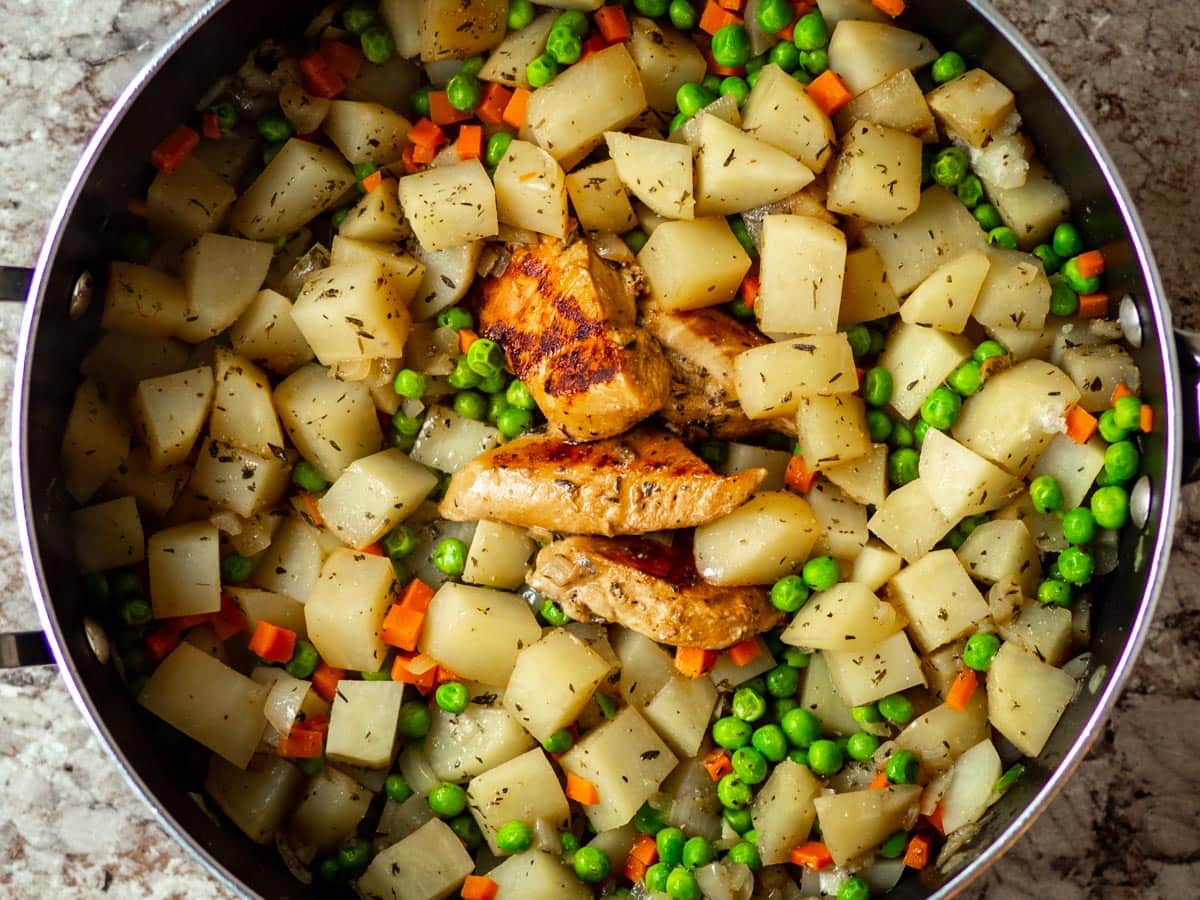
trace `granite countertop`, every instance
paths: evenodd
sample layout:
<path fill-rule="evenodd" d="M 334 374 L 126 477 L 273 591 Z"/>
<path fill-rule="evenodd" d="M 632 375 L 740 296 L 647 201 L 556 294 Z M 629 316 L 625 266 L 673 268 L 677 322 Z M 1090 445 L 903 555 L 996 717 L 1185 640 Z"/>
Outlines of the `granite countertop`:
<path fill-rule="evenodd" d="M 1145 651 L 1103 737 L 1060 798 L 969 895 L 990 900 L 1013 897 L 1092 898 L 1194 896 L 1200 877 L 1200 791 L 1194 749 L 1200 742 L 1200 610 L 1190 593 L 1200 578 L 1200 493 L 1188 488 L 1167 583 Z M 227 898 L 228 891 L 167 836 L 126 784 L 76 711 L 54 669 L 0 672 L 0 896 L 82 896 Z M 1097 124 L 1134 195 L 1153 241 L 1179 324 L 1200 327 L 1200 302 L 1188 265 L 1200 258 L 1200 155 L 1196 87 L 1200 80 L 1200 13 L 1193 3 L 1134 0 L 995 0 L 1043 51 Z M 117 93 L 149 54 L 202 4 L 197 0 L 0 0 L 0 85 L 6 114 L 0 118 L 0 265 L 32 265 L 54 204 L 83 144 Z M 9 482 L 9 445 L 0 445 L 0 632 L 38 627 L 20 567 Z M 0 413 L 7 419 L 20 309 L 0 303 Z"/>

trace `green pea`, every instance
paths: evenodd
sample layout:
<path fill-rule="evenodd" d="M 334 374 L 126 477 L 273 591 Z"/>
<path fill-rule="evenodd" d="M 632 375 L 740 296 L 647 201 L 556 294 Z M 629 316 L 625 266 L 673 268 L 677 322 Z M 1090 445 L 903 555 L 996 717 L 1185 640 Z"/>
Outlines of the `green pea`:
<path fill-rule="evenodd" d="M 672 867 L 681 865 L 683 848 L 686 842 L 686 838 L 682 830 L 673 826 L 662 828 L 656 835 L 656 844 L 660 861 Z"/>
<path fill-rule="evenodd" d="M 582 43 L 578 37 L 569 32 L 553 28 L 548 37 L 546 47 L 546 51 L 560 66 L 564 67 L 574 64 L 582 57 Z"/>
<path fill-rule="evenodd" d="M 676 104 L 680 113 L 690 117 L 711 102 L 710 94 L 699 84 L 694 82 L 686 82 L 677 89 L 676 96 Z"/>
<path fill-rule="evenodd" d="M 93 610 L 104 610 L 111 604 L 113 592 L 108 578 L 102 573 L 92 573 L 81 577 L 81 589 L 87 606 Z"/>
<path fill-rule="evenodd" d="M 810 656 L 797 648 L 789 647 L 784 651 L 783 656 L 784 663 L 792 668 L 801 669 L 807 668 L 810 660 Z"/>
<path fill-rule="evenodd" d="M 791 4 L 784 0 L 762 0 L 756 12 L 756 18 L 759 26 L 767 35 L 773 35 L 783 30 L 792 23 L 795 14 Z"/>
<path fill-rule="evenodd" d="M 896 859 L 901 857 L 905 853 L 909 838 L 908 832 L 902 831 L 898 831 L 889 836 L 880 846 L 877 851 L 877 855 L 885 859 Z"/>
<path fill-rule="evenodd" d="M 411 797 L 413 793 L 412 789 L 407 783 L 402 775 L 393 773 L 387 776 L 384 783 L 384 788 L 386 796 L 390 799 L 398 803 L 402 803 Z"/>
<path fill-rule="evenodd" d="M 376 11 L 368 6 L 356 3 L 342 11 L 342 22 L 345 29 L 354 35 L 361 35 L 365 29 L 377 21 Z"/>
<path fill-rule="evenodd" d="M 663 862 L 657 862 L 647 869 L 643 878 L 643 883 L 647 891 L 655 893 L 665 893 L 672 867 Z"/>
<path fill-rule="evenodd" d="M 1096 524 L 1093 514 L 1089 508 L 1081 506 L 1071 510 L 1064 515 L 1061 522 L 1062 531 L 1065 538 L 1069 543 L 1076 545 L 1082 545 L 1090 543 L 1094 539 L 1096 532 Z"/>
<path fill-rule="evenodd" d="M 482 832 L 473 815 L 469 813 L 464 813 L 450 820 L 449 825 L 451 829 L 469 850 L 473 851 L 478 849 L 482 846 L 484 838 Z"/>
<path fill-rule="evenodd" d="M 513 139 L 513 135 L 505 131 L 497 131 L 488 138 L 485 148 L 484 160 L 486 165 L 491 168 L 497 167 L 504 158 L 508 151 Z"/>
<path fill-rule="evenodd" d="M 890 483 L 895 487 L 901 487 L 915 480 L 919 475 L 919 453 L 911 448 L 902 448 L 891 451 L 887 460 L 887 476 Z"/>
<path fill-rule="evenodd" d="M 529 849 L 533 842 L 533 831 L 528 824 L 519 820 L 512 820 L 505 823 L 496 833 L 495 841 L 498 849 L 505 853 L 521 853 Z"/>
<path fill-rule="evenodd" d="M 424 86 L 414 91 L 409 98 L 409 105 L 418 116 L 427 118 L 430 114 L 430 103 L 429 98 L 432 88 L 428 86 Z"/>
<path fill-rule="evenodd" d="M 961 410 L 962 401 L 960 396 L 948 388 L 944 387 L 938 387 L 925 399 L 920 408 L 920 417 L 932 427 L 945 431 L 950 429 L 957 420 Z"/>
<path fill-rule="evenodd" d="M 607 878 L 611 870 L 611 862 L 608 856 L 601 850 L 595 847 L 585 846 L 577 850 L 574 856 L 573 865 L 576 876 L 586 883 L 598 883 Z"/>
<path fill-rule="evenodd" d="M 302 490 L 310 492 L 319 492 L 328 488 L 329 482 L 323 478 L 311 463 L 302 460 L 294 466 L 291 477 L 294 484 Z"/>
<path fill-rule="evenodd" d="M 372 854 L 371 842 L 364 838 L 355 838 L 347 845 L 338 850 L 337 857 L 338 865 L 342 870 L 355 872 L 364 870 L 370 861 Z"/>
<path fill-rule="evenodd" d="M 716 99 L 719 95 L 722 79 L 722 77 L 713 73 L 709 73 L 704 76 L 701 82 L 701 85 L 711 98 L 710 102 Z"/>
<path fill-rule="evenodd" d="M 870 886 L 866 880 L 857 876 L 853 876 L 840 883 L 836 893 L 836 900 L 869 900 L 871 893 Z"/>
<path fill-rule="evenodd" d="M 922 447 L 925 437 L 931 426 L 923 419 L 918 419 L 914 424 L 912 429 L 915 443 L 917 447 Z"/>
<path fill-rule="evenodd" d="M 980 363 L 972 359 L 961 364 L 948 376 L 947 381 L 948 386 L 962 397 L 970 396 L 977 392 L 982 386 L 982 368 Z"/>
<path fill-rule="evenodd" d="M 1071 546 L 1065 549 L 1060 553 L 1057 561 L 1059 573 L 1063 580 L 1072 585 L 1081 586 L 1088 583 L 1094 574 L 1094 560 L 1088 552 L 1078 547 Z"/>
<path fill-rule="evenodd" d="M 877 407 L 885 406 L 891 400 L 893 389 L 893 382 L 891 374 L 887 369 L 877 366 L 867 371 L 863 380 L 862 395 L 867 404 Z"/>
<path fill-rule="evenodd" d="M 474 328 L 474 318 L 469 311 L 459 306 L 451 306 L 439 312 L 436 320 L 439 327 L 445 327 L 459 331 Z"/>
<path fill-rule="evenodd" d="M 857 732 L 848 738 L 846 746 L 846 754 L 856 761 L 865 761 L 871 759 L 880 746 L 879 738 L 867 732 Z"/>
<path fill-rule="evenodd" d="M 352 172 L 361 190 L 361 182 L 379 170 L 379 166 L 375 163 L 366 162 L 354 164 L 351 168 Z"/>
<path fill-rule="evenodd" d="M 475 391 L 466 390 L 459 393 L 455 396 L 453 406 L 455 412 L 459 415 L 469 419 L 482 420 L 487 416 L 488 402 L 482 394 Z"/>
<path fill-rule="evenodd" d="M 796 747 L 808 749 L 814 741 L 819 739 L 822 732 L 822 724 L 820 719 L 810 711 L 801 707 L 790 711 L 781 719 L 780 726 L 789 742 Z"/>
<path fill-rule="evenodd" d="M 447 682 L 437 687 L 435 694 L 435 701 L 442 710 L 454 714 L 462 713 L 469 706 L 469 692 L 464 684 L 457 682 Z"/>
<path fill-rule="evenodd" d="M 863 325 L 859 324 L 850 327 L 844 332 L 854 357 L 859 358 L 868 354 L 870 349 L 871 337 L 870 331 Z"/>
<path fill-rule="evenodd" d="M 898 693 L 883 698 L 877 701 L 877 707 L 880 714 L 885 720 L 893 724 L 902 726 L 908 724 L 915 715 L 915 710 L 911 701 L 902 694 Z"/>
<path fill-rule="evenodd" d="M 933 63 L 931 69 L 931 76 L 935 84 L 943 84 L 959 77 L 966 72 L 966 63 L 962 56 L 954 51 L 949 51 L 940 55 Z"/>
<path fill-rule="evenodd" d="M 788 753 L 788 759 L 793 762 L 799 765 L 808 766 L 808 753 L 806 748 L 791 748 Z"/>
<path fill-rule="evenodd" d="M 722 805 L 728 808 L 743 809 L 750 805 L 752 798 L 752 788 L 735 774 L 731 773 L 721 778 L 717 787 L 718 798 Z"/>
<path fill-rule="evenodd" d="M 981 203 L 974 208 L 973 215 L 980 226 L 986 231 L 990 231 L 995 228 L 1001 227 L 1003 222 L 997 210 L 992 204 L 986 203 Z"/>
<path fill-rule="evenodd" d="M 775 607 L 783 612 L 792 613 L 798 611 L 810 597 L 810 591 L 800 575 L 788 575 L 776 582 L 772 587 L 770 593 L 770 600 Z"/>
<path fill-rule="evenodd" d="M 496 342 L 486 338 L 479 338 L 472 342 L 466 354 L 467 364 L 471 370 L 482 378 L 490 377 L 503 370 L 505 362 L 505 355 L 503 350 Z"/>
<path fill-rule="evenodd" d="M 920 765 L 918 757 L 912 751 L 904 750 L 897 750 L 888 760 L 885 767 L 885 774 L 889 782 L 896 784 L 914 784 L 919 776 Z"/>
<path fill-rule="evenodd" d="M 1126 432 L 1135 432 L 1140 431 L 1141 423 L 1141 408 L 1143 404 L 1141 398 L 1134 396 L 1125 396 L 1117 400 L 1113 406 L 1113 421 L 1117 427 Z"/>
<path fill-rule="evenodd" d="M 616 715 L 617 709 L 616 703 L 610 696 L 602 692 L 598 691 L 592 696 L 600 709 L 602 717 L 609 720 Z"/>
<path fill-rule="evenodd" d="M 1101 283 L 1101 276 L 1093 276 L 1086 278 L 1079 272 L 1077 256 L 1066 260 L 1061 270 L 1061 274 L 1069 287 L 1078 294 L 1093 294 L 1099 290 Z"/>
<path fill-rule="evenodd" d="M 1064 502 L 1063 492 L 1059 483 L 1053 475 L 1042 475 L 1033 479 L 1029 488 L 1030 499 L 1036 511 L 1044 514 L 1056 512 L 1062 509 Z"/>
<path fill-rule="evenodd" d="M 669 6 L 669 0 L 634 0 L 634 6 L 637 11 L 643 15 L 652 18 L 659 18 L 667 13 Z"/>
<path fill-rule="evenodd" d="M 749 809 L 733 809 L 727 808 L 723 810 L 723 818 L 737 834 L 741 835 L 753 828 L 752 815 Z"/>
<path fill-rule="evenodd" d="M 394 55 L 395 46 L 390 30 L 380 25 L 373 25 L 362 32 L 360 36 L 360 42 L 364 55 L 369 62 L 376 64 L 386 63 Z"/>
<path fill-rule="evenodd" d="M 383 537 L 382 544 L 385 555 L 392 559 L 400 559 L 406 556 L 414 550 L 418 542 L 417 534 L 406 525 L 401 525 Z"/>
<path fill-rule="evenodd" d="M 428 706 L 423 701 L 408 701 L 401 705 L 398 726 L 400 734 L 408 740 L 419 740 L 427 734 L 431 726 L 432 718 Z"/>
<path fill-rule="evenodd" d="M 515 379 L 506 386 L 505 399 L 509 406 L 522 410 L 531 411 L 537 408 L 536 402 L 531 395 L 527 386 L 523 380 Z"/>
<path fill-rule="evenodd" d="M 756 845 L 747 841 L 740 841 L 728 850 L 726 858 L 730 863 L 745 865 L 753 871 L 758 871 L 762 864 Z"/>
<path fill-rule="evenodd" d="M 460 785 L 448 782 L 441 782 L 431 790 L 427 798 L 430 808 L 439 818 L 448 819 L 454 818 L 465 811 L 467 804 L 467 793 Z"/>
<path fill-rule="evenodd" d="M 236 553 L 231 553 L 220 561 L 220 570 L 222 583 L 240 584 L 250 577 L 254 567 L 254 560 Z"/>
<path fill-rule="evenodd" d="M 798 63 L 801 70 L 815 77 L 828 69 L 829 65 L 828 51 L 823 48 L 810 50 L 802 50 L 798 52 Z"/>
<path fill-rule="evenodd" d="M 748 255 L 753 259 L 758 259 L 758 251 L 753 239 L 744 221 L 740 215 L 730 215 L 726 220 L 731 230 Z M 742 302 L 739 297 L 736 302 Z M 753 311 L 747 310 L 751 315 Z"/>
<path fill-rule="evenodd" d="M 697 25 L 698 16 L 694 7 L 688 0 L 670 0 L 668 8 L 668 16 L 673 26 L 682 31 L 689 31 Z"/>
<path fill-rule="evenodd" d="M 1066 317 L 1075 315 L 1078 309 L 1078 296 L 1062 277 L 1055 277 L 1050 280 L 1052 291 L 1050 301 L 1050 313 L 1055 316 Z"/>
<path fill-rule="evenodd" d="M 421 429 L 424 422 L 419 418 L 406 415 L 401 409 L 392 416 L 392 424 L 395 431 L 400 437 L 408 439 L 414 439 Z"/>
<path fill-rule="evenodd" d="M 1132 441 L 1124 440 L 1112 444 L 1105 450 L 1104 468 L 1113 483 L 1127 482 L 1137 475 L 1140 463 L 1140 455 Z"/>
<path fill-rule="evenodd" d="M 791 73 L 800 65 L 800 52 L 792 42 L 782 41 L 773 46 L 768 53 L 769 62 L 777 65 L 786 72 Z M 763 7 L 759 6 L 760 14 Z"/>
<path fill-rule="evenodd" d="M 1070 223 L 1062 223 L 1055 227 L 1051 241 L 1051 247 L 1054 253 L 1061 259 L 1068 259 L 1077 256 L 1084 251 L 1084 245 L 1081 235 L 1075 226 Z"/>
<path fill-rule="evenodd" d="M 393 389 L 400 396 L 410 399 L 420 399 L 428 388 L 428 380 L 424 374 L 405 368 L 398 372 L 393 382 Z"/>
<path fill-rule="evenodd" d="M 560 729 L 541 742 L 543 749 L 552 754 L 563 754 L 573 746 L 574 740 L 571 732 L 566 729 Z"/>
<path fill-rule="evenodd" d="M 575 9 L 567 9 L 560 13 L 555 20 L 552 29 L 562 31 L 577 37 L 582 38 L 586 36 L 590 26 L 587 18 L 582 11 Z"/>
<path fill-rule="evenodd" d="M 712 845 L 702 836 L 694 836 L 685 843 L 682 853 L 682 864 L 686 867 L 692 869 L 700 868 L 712 862 L 715 857 L 715 851 Z"/>
<path fill-rule="evenodd" d="M 781 762 L 786 756 L 788 748 L 786 737 L 781 727 L 775 724 L 768 724 L 757 728 L 752 735 L 751 744 L 768 762 L 775 763 Z"/>
<path fill-rule="evenodd" d="M 743 105 L 748 97 L 750 89 L 747 83 L 743 78 L 736 76 L 730 76 L 722 79 L 719 92 L 720 96 L 733 96 L 736 102 L 739 107 Z"/>
<path fill-rule="evenodd" d="M 731 68 L 737 68 L 743 66 L 751 56 L 751 45 L 749 35 L 745 27 L 739 24 L 732 24 L 721 27 L 713 36 L 711 44 L 711 53 L 714 61 L 721 66 Z"/>
<path fill-rule="evenodd" d="M 751 687 L 744 686 L 735 691 L 731 704 L 733 715 L 745 722 L 754 722 L 761 718 L 766 713 L 766 702 L 760 693 Z"/>
<path fill-rule="evenodd" d="M 554 627 L 560 627 L 564 626 L 570 622 L 570 618 L 555 601 L 547 599 L 540 608 L 539 612 L 543 619 L 550 625 Z"/>
<path fill-rule="evenodd" d="M 829 41 L 829 31 L 824 19 L 819 10 L 814 10 L 799 18 L 794 25 L 793 41 L 798 50 L 816 50 L 826 47 Z"/>
<path fill-rule="evenodd" d="M 638 228 L 630 231 L 622 235 L 622 239 L 634 254 L 638 254 L 648 241 L 648 237 L 642 229 Z"/>
<path fill-rule="evenodd" d="M 1019 240 L 1017 234 L 1012 228 L 1005 226 L 1000 226 L 990 230 L 987 237 L 988 243 L 1005 249 L 1016 250 L 1019 248 Z"/>
<path fill-rule="evenodd" d="M 1129 436 L 1129 431 L 1125 429 L 1118 427 L 1116 423 L 1115 411 L 1111 408 L 1101 413 L 1098 422 L 1098 430 L 1102 438 L 1111 443 L 1115 443 L 1125 439 Z"/>
<path fill-rule="evenodd" d="M 979 632 L 973 635 L 968 639 L 963 649 L 962 658 L 964 665 L 976 671 L 987 671 L 1000 647 L 1001 641 L 995 634 Z"/>
<path fill-rule="evenodd" d="M 702 895 L 694 874 L 686 868 L 678 867 L 671 872 L 667 879 L 666 892 L 670 900 L 700 900 Z"/>
<path fill-rule="evenodd" d="M 214 105 L 210 110 L 217 118 L 218 126 L 223 133 L 231 131 L 237 124 L 237 113 L 232 103 L 228 102 L 221 102 Z"/>
<path fill-rule="evenodd" d="M 558 65 L 554 57 L 547 53 L 543 53 L 529 62 L 526 67 L 526 77 L 532 87 L 537 88 L 549 83 L 558 73 Z"/>
<path fill-rule="evenodd" d="M 301 679 L 309 678 L 319 665 L 320 657 L 314 645 L 303 639 L 296 641 L 291 658 L 285 666 L 285 670 L 293 677 Z"/>
<path fill-rule="evenodd" d="M 935 182 L 940 185 L 947 188 L 956 188 L 969 173 L 969 162 L 965 152 L 957 147 L 948 147 L 937 153 L 932 163 L 931 173 Z"/>
<path fill-rule="evenodd" d="M 269 143 L 281 143 L 287 140 L 293 133 L 292 128 L 285 116 L 280 111 L 270 111 L 260 116 L 257 122 L 257 128 L 263 139 Z"/>
<path fill-rule="evenodd" d="M 875 704 L 868 704 L 859 706 L 852 707 L 851 714 L 854 721 L 860 724 L 874 724 L 882 722 L 883 718 Z"/>
<path fill-rule="evenodd" d="M 535 17 L 536 11 L 534 4 L 529 0 L 510 0 L 507 15 L 507 26 L 510 31 L 517 31 L 529 25 Z"/>
<path fill-rule="evenodd" d="M 1090 508 L 1096 524 L 1101 528 L 1118 529 L 1122 527 L 1127 523 L 1129 516 L 1129 496 L 1125 488 L 1118 485 L 1110 485 L 1098 489 L 1093 495 L 1090 502 Z"/>
<path fill-rule="evenodd" d="M 1055 605 L 1065 607 L 1070 606 L 1072 593 L 1070 585 L 1060 579 L 1048 578 L 1039 583 L 1037 591 L 1037 597 L 1040 602 L 1047 605 Z"/>
<path fill-rule="evenodd" d="M 825 739 L 820 739 L 812 743 L 808 750 L 808 766 L 815 774 L 825 776 L 834 774 L 840 770 L 844 764 L 844 755 L 842 750 L 835 741 Z"/>
<path fill-rule="evenodd" d="M 893 430 L 892 420 L 879 409 L 869 409 L 866 414 L 866 421 L 870 440 L 874 443 L 882 443 L 887 441 Z"/>
<path fill-rule="evenodd" d="M 799 686 L 799 675 L 797 670 L 787 665 L 779 665 L 767 672 L 765 678 L 766 691 L 773 697 L 779 698 L 794 697 Z"/>
<path fill-rule="evenodd" d="M 633 824 L 640 833 L 653 836 L 663 829 L 666 825 L 662 812 L 648 802 L 642 805 L 634 815 Z"/>
<path fill-rule="evenodd" d="M 516 438 L 529 429 L 533 423 L 533 415 L 527 410 L 514 407 L 509 407 L 497 416 L 496 424 L 501 433 L 508 438 Z"/>
<path fill-rule="evenodd" d="M 482 377 L 472 370 L 468 364 L 465 356 L 459 356 L 456 361 L 454 368 L 448 377 L 448 382 L 450 386 L 461 390 L 478 387 Z"/>
<path fill-rule="evenodd" d="M 1002 794 L 1006 792 L 1016 785 L 1024 773 L 1025 769 L 1023 764 L 1017 763 L 1008 769 L 996 782 L 993 789 L 997 793 Z"/>
<path fill-rule="evenodd" d="M 580 845 L 579 839 L 572 832 L 564 832 L 560 834 L 560 840 L 561 848 L 564 854 L 570 854 L 579 849 Z"/>
<path fill-rule="evenodd" d="M 435 547 L 432 554 L 432 561 L 437 569 L 447 575 L 454 577 L 461 575 L 465 568 L 467 548 L 463 540 L 448 537 L 440 540 Z"/>
<path fill-rule="evenodd" d="M 896 449 L 909 449 L 913 447 L 915 441 L 913 432 L 905 422 L 897 421 L 893 423 L 892 432 L 888 440 L 889 445 Z"/>
<path fill-rule="evenodd" d="M 813 591 L 821 591 L 828 590 L 839 582 L 841 576 L 839 564 L 833 557 L 827 556 L 813 557 L 804 564 L 801 575 L 806 586 Z"/>
<path fill-rule="evenodd" d="M 973 352 L 973 359 L 981 364 L 992 358 L 1001 358 L 1008 355 L 1008 350 L 1004 345 L 997 341 L 988 339 L 982 342 L 978 345 Z"/>
<path fill-rule="evenodd" d="M 1052 275 L 1058 272 L 1063 263 L 1063 259 L 1057 254 L 1049 244 L 1042 243 L 1033 248 L 1032 253 L 1042 262 L 1044 272 L 1048 275 Z"/>
<path fill-rule="evenodd" d="M 118 610 L 118 617 L 125 624 L 131 626 L 145 625 L 153 619 L 153 611 L 150 603 L 142 597 L 133 597 L 123 601 Z"/>
<path fill-rule="evenodd" d="M 982 183 L 978 177 L 973 174 L 967 174 L 955 189 L 956 195 L 967 209 L 973 210 L 983 201 L 984 191 Z"/>
<path fill-rule="evenodd" d="M 747 784 L 753 785 L 758 784 L 766 779 L 769 768 L 767 761 L 761 753 L 751 746 L 740 748 L 733 752 L 731 762 L 734 774 Z"/>

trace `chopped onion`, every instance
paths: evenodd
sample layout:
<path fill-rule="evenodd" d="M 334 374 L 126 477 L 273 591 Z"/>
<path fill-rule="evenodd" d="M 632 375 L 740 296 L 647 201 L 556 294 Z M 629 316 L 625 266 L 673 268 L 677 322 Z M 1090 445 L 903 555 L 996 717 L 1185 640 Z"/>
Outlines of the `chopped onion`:
<path fill-rule="evenodd" d="M 613 232 L 599 232 L 589 235 L 589 240 L 594 251 L 603 259 L 620 264 L 626 264 L 634 262 L 635 256 L 620 236 Z"/>
<path fill-rule="evenodd" d="M 256 556 L 268 547 L 281 520 L 281 516 L 272 511 L 267 511 L 243 520 L 241 530 L 236 534 L 230 534 L 230 543 L 238 554 L 248 557 Z"/>
<path fill-rule="evenodd" d="M 295 297 L 309 277 L 314 273 L 329 266 L 330 262 L 330 252 L 323 244 L 317 242 L 298 259 L 292 268 L 280 282 L 279 292 L 288 297 Z"/>
<path fill-rule="evenodd" d="M 849 870 L 843 867 L 836 866 L 823 869 L 817 874 L 821 893 L 826 895 L 835 896 L 842 884 L 851 877 Z"/>
<path fill-rule="evenodd" d="M 873 893 L 883 893 L 892 889 L 899 881 L 905 870 L 905 865 L 902 858 L 887 860 L 878 860 L 857 874 L 870 884 Z"/>
<path fill-rule="evenodd" d="M 754 890 L 754 876 L 750 869 L 742 864 L 728 864 L 721 862 L 713 862 L 695 871 L 696 879 L 704 897 L 710 900 L 749 900 Z"/>
<path fill-rule="evenodd" d="M 1091 652 L 1085 652 L 1075 657 L 1067 662 L 1061 667 L 1064 672 L 1068 674 L 1077 681 L 1081 681 L 1087 674 L 1090 667 L 1092 656 Z"/>
<path fill-rule="evenodd" d="M 417 793 L 426 795 L 441 782 L 434 769 L 422 745 L 413 743 L 407 745 L 400 755 L 398 762 L 398 767 L 401 774 L 410 787 Z"/>
<path fill-rule="evenodd" d="M 534 821 L 534 843 L 537 849 L 557 855 L 562 852 L 562 844 L 559 831 L 552 822 L 542 816 Z"/>
<path fill-rule="evenodd" d="M 389 798 L 382 810 L 376 834 L 376 851 L 381 850 L 401 840 L 432 819 L 434 815 L 424 794 L 415 793 L 400 804 Z"/>
<path fill-rule="evenodd" d="M 305 697 L 311 686 L 311 682 L 295 678 L 280 668 L 261 666 L 256 668 L 252 674 L 253 681 L 270 687 L 264 708 L 264 714 L 269 724 L 282 736 L 290 733 Z"/>

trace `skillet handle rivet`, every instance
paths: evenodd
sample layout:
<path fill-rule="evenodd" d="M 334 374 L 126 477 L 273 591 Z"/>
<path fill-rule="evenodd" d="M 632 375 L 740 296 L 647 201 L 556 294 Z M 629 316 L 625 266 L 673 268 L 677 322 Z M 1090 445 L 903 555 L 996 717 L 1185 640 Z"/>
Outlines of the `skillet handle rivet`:
<path fill-rule="evenodd" d="M 1125 294 L 1119 304 L 1118 319 L 1124 337 L 1130 346 L 1136 349 L 1142 347 L 1143 335 L 1140 310 L 1130 294 Z"/>
<path fill-rule="evenodd" d="M 77 279 L 71 293 L 69 309 L 69 317 L 73 320 L 78 320 L 86 314 L 94 295 L 95 281 L 90 271 L 85 270 Z"/>
<path fill-rule="evenodd" d="M 1134 485 L 1130 494 L 1130 517 L 1135 527 L 1140 530 L 1144 528 L 1149 518 L 1152 502 L 1151 482 L 1149 476 L 1143 475 Z"/>
<path fill-rule="evenodd" d="M 110 658 L 111 653 L 109 640 L 103 627 L 91 617 L 84 617 L 84 624 L 85 637 L 90 648 L 98 661 L 102 665 L 106 665 Z"/>

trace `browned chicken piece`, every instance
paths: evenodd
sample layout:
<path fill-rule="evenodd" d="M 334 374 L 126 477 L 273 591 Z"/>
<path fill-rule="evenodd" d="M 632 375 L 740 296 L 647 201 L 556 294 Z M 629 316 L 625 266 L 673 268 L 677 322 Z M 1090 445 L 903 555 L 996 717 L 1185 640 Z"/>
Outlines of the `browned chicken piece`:
<path fill-rule="evenodd" d="M 620 538 L 569 537 L 549 544 L 538 553 L 534 571 L 527 580 L 532 588 L 559 603 L 575 620 L 615 622 L 660 642 L 679 646 L 722 649 L 767 630 L 779 622 L 782 614 L 770 604 L 767 589 L 756 586 L 735 587 L 710 585 L 700 579 L 693 566 L 690 541 L 685 541 L 681 551 L 644 538 Z"/>
<path fill-rule="evenodd" d="M 742 352 L 767 343 L 767 339 L 721 311 L 711 308 L 672 313 L 650 306 L 645 309 L 643 324 L 647 331 L 663 345 L 672 368 L 671 395 L 660 414 L 689 442 L 711 438 L 734 440 L 761 433 L 776 425 L 771 422 L 750 420 L 744 413 L 737 397 L 734 376 L 734 358 Z"/>
<path fill-rule="evenodd" d="M 551 425 L 574 440 L 591 440 L 617 435 L 663 407 L 670 388 L 670 367 L 660 346 L 636 322 L 636 306 L 621 275 L 595 255 L 582 239 L 567 246 L 554 242 L 515 248 L 505 274 L 484 281 L 479 312 L 480 333 L 504 347 L 513 371 L 524 381 Z"/>
<path fill-rule="evenodd" d="M 697 526 L 731 512 L 748 498 L 767 474 L 764 469 L 750 469 L 727 476 L 717 475 L 676 437 L 645 426 L 623 436 L 590 443 L 574 443 L 553 434 L 529 434 L 482 454 L 452 476 L 438 510 L 444 518 L 458 521 L 484 519 L 564 533 L 609 535 L 638 534 Z"/>

